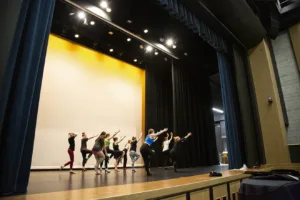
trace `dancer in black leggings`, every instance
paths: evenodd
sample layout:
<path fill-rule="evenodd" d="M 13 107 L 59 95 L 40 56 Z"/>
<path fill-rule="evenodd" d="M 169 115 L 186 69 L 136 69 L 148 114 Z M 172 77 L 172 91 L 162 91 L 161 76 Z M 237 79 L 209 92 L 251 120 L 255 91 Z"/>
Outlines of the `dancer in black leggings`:
<path fill-rule="evenodd" d="M 170 154 L 172 158 L 174 170 L 174 172 L 177 172 L 177 160 L 179 153 L 179 149 L 181 144 L 186 141 L 186 139 L 192 135 L 192 133 L 188 133 L 184 138 L 180 138 L 179 136 L 174 137 L 174 144 L 172 150 L 171 149 Z"/>
<path fill-rule="evenodd" d="M 171 133 L 171 137 L 169 139 L 169 135 L 167 132 L 167 135 L 164 139 L 163 146 L 163 150 L 162 150 L 164 157 L 164 166 L 166 171 L 168 168 L 168 163 L 170 159 L 170 151 L 169 146 L 173 138 L 173 133 Z"/>
<path fill-rule="evenodd" d="M 114 141 L 113 146 L 114 154 L 115 162 L 114 167 L 116 172 L 120 172 L 119 171 L 117 167 L 119 163 L 119 162 L 123 162 L 121 160 L 124 155 L 125 152 L 124 151 L 120 151 L 119 148 L 119 143 L 123 141 L 125 137 L 125 135 L 119 142 L 118 137 L 114 137 L 113 139 Z"/>
<path fill-rule="evenodd" d="M 82 133 L 81 146 L 81 152 L 83 161 L 82 162 L 82 170 L 85 171 L 86 169 L 85 170 L 85 165 L 90 157 L 92 156 L 92 151 L 87 148 L 87 141 L 93 138 L 98 137 L 96 136 L 95 136 L 88 138 L 85 132 Z M 88 156 L 86 159 L 86 155 L 88 154 Z"/>
<path fill-rule="evenodd" d="M 116 133 L 115 131 L 115 134 L 111 136 L 110 133 L 107 133 L 105 137 L 105 147 L 107 154 L 111 154 L 111 157 L 110 157 L 107 155 L 105 159 L 101 164 L 102 167 L 105 162 L 105 171 L 106 173 L 110 173 L 110 170 L 109 172 L 108 167 L 109 159 L 113 156 L 114 152 L 111 148 L 110 150 L 110 140 L 116 136 L 120 131 L 119 129 Z"/>
<path fill-rule="evenodd" d="M 167 131 L 168 129 L 166 128 L 162 130 L 156 133 L 155 133 L 154 129 L 149 129 L 147 137 L 146 137 L 143 145 L 141 146 L 140 151 L 144 161 L 145 169 L 148 177 L 152 175 L 150 172 L 150 163 L 151 157 L 154 153 L 154 151 L 150 149 L 150 147 L 157 139 L 159 135 Z"/>
<path fill-rule="evenodd" d="M 128 140 L 128 141 L 125 146 L 123 150 L 124 154 L 123 155 L 123 170 L 126 170 L 127 166 L 127 154 L 129 147 L 130 149 L 131 140 Z"/>

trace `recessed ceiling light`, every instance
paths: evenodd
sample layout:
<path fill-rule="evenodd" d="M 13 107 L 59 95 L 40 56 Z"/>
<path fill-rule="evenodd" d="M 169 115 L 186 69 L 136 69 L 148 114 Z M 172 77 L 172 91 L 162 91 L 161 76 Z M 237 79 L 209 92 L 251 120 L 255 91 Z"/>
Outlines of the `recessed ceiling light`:
<path fill-rule="evenodd" d="M 176 45 L 173 45 L 173 49 L 176 49 Z"/>
<path fill-rule="evenodd" d="M 141 50 L 142 49 L 145 47 L 142 45 L 139 46 Z"/>
<path fill-rule="evenodd" d="M 70 13 L 69 15 L 71 16 L 75 14 L 76 13 Z"/>
<path fill-rule="evenodd" d="M 156 50 L 155 55 L 158 55 L 158 52 Z"/>
<path fill-rule="evenodd" d="M 130 42 L 131 40 L 131 38 L 127 38 L 127 41 Z"/>
<path fill-rule="evenodd" d="M 108 7 L 108 3 L 105 1 L 101 1 L 100 6 L 100 7 L 104 9 Z"/>
<path fill-rule="evenodd" d="M 90 25 L 95 25 L 95 23 L 96 22 L 92 21 L 91 20 Z"/>
<path fill-rule="evenodd" d="M 145 28 L 144 33 L 148 33 L 148 29 L 146 29 Z"/>
<path fill-rule="evenodd" d="M 115 50 L 111 49 L 108 51 L 112 52 Z"/>
<path fill-rule="evenodd" d="M 189 55 L 185 52 L 184 55 L 187 56 Z"/>
<path fill-rule="evenodd" d="M 153 49 L 153 47 L 151 46 L 147 46 L 146 48 L 146 52 L 151 52 Z"/>
<path fill-rule="evenodd" d="M 127 23 L 130 24 L 133 22 L 131 20 L 127 20 Z"/>
<path fill-rule="evenodd" d="M 112 11 L 111 8 L 106 8 L 106 11 L 109 13 Z"/>
<path fill-rule="evenodd" d="M 82 12 L 78 12 L 78 18 L 80 19 L 84 19 L 86 17 L 85 13 L 81 11 Z"/>
<path fill-rule="evenodd" d="M 137 59 L 134 59 L 134 62 L 137 62 Z"/>
<path fill-rule="evenodd" d="M 165 57 L 164 60 L 167 61 L 169 60 Z"/>
<path fill-rule="evenodd" d="M 114 33 L 111 31 L 108 32 L 109 35 L 113 35 Z"/>
<path fill-rule="evenodd" d="M 75 38 L 79 38 L 79 34 L 75 34 L 74 36 Z"/>
<path fill-rule="evenodd" d="M 174 42 L 172 39 L 167 39 L 166 42 L 167 47 L 168 46 L 172 46 Z"/>

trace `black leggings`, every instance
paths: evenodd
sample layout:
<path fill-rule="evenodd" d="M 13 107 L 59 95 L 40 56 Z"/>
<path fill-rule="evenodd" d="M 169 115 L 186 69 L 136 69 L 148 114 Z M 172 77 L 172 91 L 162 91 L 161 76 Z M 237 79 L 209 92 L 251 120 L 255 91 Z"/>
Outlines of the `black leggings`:
<path fill-rule="evenodd" d="M 114 153 L 115 152 L 108 147 L 106 147 L 106 151 L 108 155 L 110 152 L 111 156 L 111 157 L 108 157 L 106 154 L 105 159 L 101 164 L 101 168 L 103 165 L 104 162 L 105 164 L 105 169 L 108 169 L 108 166 L 109 160 L 113 155 Z"/>
<path fill-rule="evenodd" d="M 87 161 L 92 155 L 92 151 L 87 149 L 83 150 L 81 150 L 82 157 L 83 161 L 82 160 L 82 165 L 84 168 Z M 86 158 L 86 156 L 88 153 L 88 158 Z"/>
<path fill-rule="evenodd" d="M 146 169 L 147 174 L 150 174 L 149 167 L 150 169 L 150 163 L 151 157 L 154 153 L 150 148 L 150 146 L 149 145 L 144 143 L 141 147 L 140 150 L 140 152 L 143 158 L 145 166 L 145 171 Z"/>
<path fill-rule="evenodd" d="M 123 168 L 126 168 L 127 166 L 127 155 L 128 149 L 124 149 L 123 152 L 124 150 L 124 155 L 123 164 Z"/>
<path fill-rule="evenodd" d="M 178 154 L 177 156 L 178 153 L 177 152 L 173 152 L 171 151 L 170 155 L 171 155 L 173 166 L 175 171 L 177 168 L 177 160 Z"/>
<path fill-rule="evenodd" d="M 170 161 L 170 152 L 171 151 L 167 150 L 163 152 L 164 160 L 164 167 L 168 167 L 168 165 Z"/>

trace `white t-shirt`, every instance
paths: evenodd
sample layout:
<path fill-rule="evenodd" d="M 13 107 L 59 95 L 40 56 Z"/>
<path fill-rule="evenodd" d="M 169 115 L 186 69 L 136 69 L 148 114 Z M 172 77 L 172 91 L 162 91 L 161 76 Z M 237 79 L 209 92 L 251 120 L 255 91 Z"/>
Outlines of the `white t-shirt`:
<path fill-rule="evenodd" d="M 163 151 L 162 149 L 163 152 L 169 150 L 169 148 L 170 140 L 167 140 L 163 142 Z"/>

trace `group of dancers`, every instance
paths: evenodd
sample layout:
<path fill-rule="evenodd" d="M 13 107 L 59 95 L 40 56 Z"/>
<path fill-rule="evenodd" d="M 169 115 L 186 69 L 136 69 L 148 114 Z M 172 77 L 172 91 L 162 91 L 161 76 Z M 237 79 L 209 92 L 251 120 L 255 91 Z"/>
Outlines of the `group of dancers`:
<path fill-rule="evenodd" d="M 88 137 L 85 132 L 82 133 L 81 146 L 80 150 L 82 155 L 82 170 L 85 171 L 85 166 L 89 158 L 94 155 L 96 161 L 95 168 L 96 175 L 101 175 L 103 163 L 105 168 L 105 173 L 111 173 L 108 169 L 108 165 L 109 161 L 113 156 L 115 160 L 114 165 L 115 172 L 119 172 L 118 165 L 123 162 L 123 169 L 126 169 L 127 161 L 127 153 L 129 150 L 129 155 L 131 159 L 132 163 L 132 171 L 136 172 L 135 166 L 135 162 L 141 157 L 137 152 L 137 145 L 143 134 L 142 132 L 138 138 L 134 137 L 130 140 L 127 141 L 125 147 L 120 151 L 119 145 L 125 138 L 125 136 L 120 139 L 116 135 L 121 132 L 119 130 L 112 135 L 103 131 L 101 134 L 92 137 Z M 156 152 L 150 148 L 153 143 L 157 140 L 159 135 L 166 133 L 163 143 L 163 151 L 165 163 L 165 169 L 168 169 L 168 162 L 171 158 L 175 172 L 177 172 L 177 159 L 179 152 L 179 147 L 186 139 L 193 134 L 189 133 L 185 137 L 181 138 L 179 136 L 173 137 L 173 133 L 169 134 L 165 132 L 169 131 L 166 127 L 165 129 L 155 133 L 154 129 L 149 129 L 148 134 L 145 139 L 145 140 L 140 149 L 140 152 L 144 161 L 144 167 L 148 176 L 152 175 L 150 171 L 150 162 L 151 158 Z M 74 157 L 75 143 L 75 139 L 77 135 L 73 133 L 69 133 L 68 141 L 69 143 L 68 153 L 71 160 L 64 164 L 61 168 L 62 169 L 70 164 L 70 174 L 76 174 L 73 170 Z M 87 141 L 94 138 L 96 138 L 92 151 L 87 148 Z M 169 147 L 172 140 L 174 140 L 174 144 L 172 149 L 170 151 Z M 111 138 L 113 141 L 113 149 L 110 149 Z"/>

